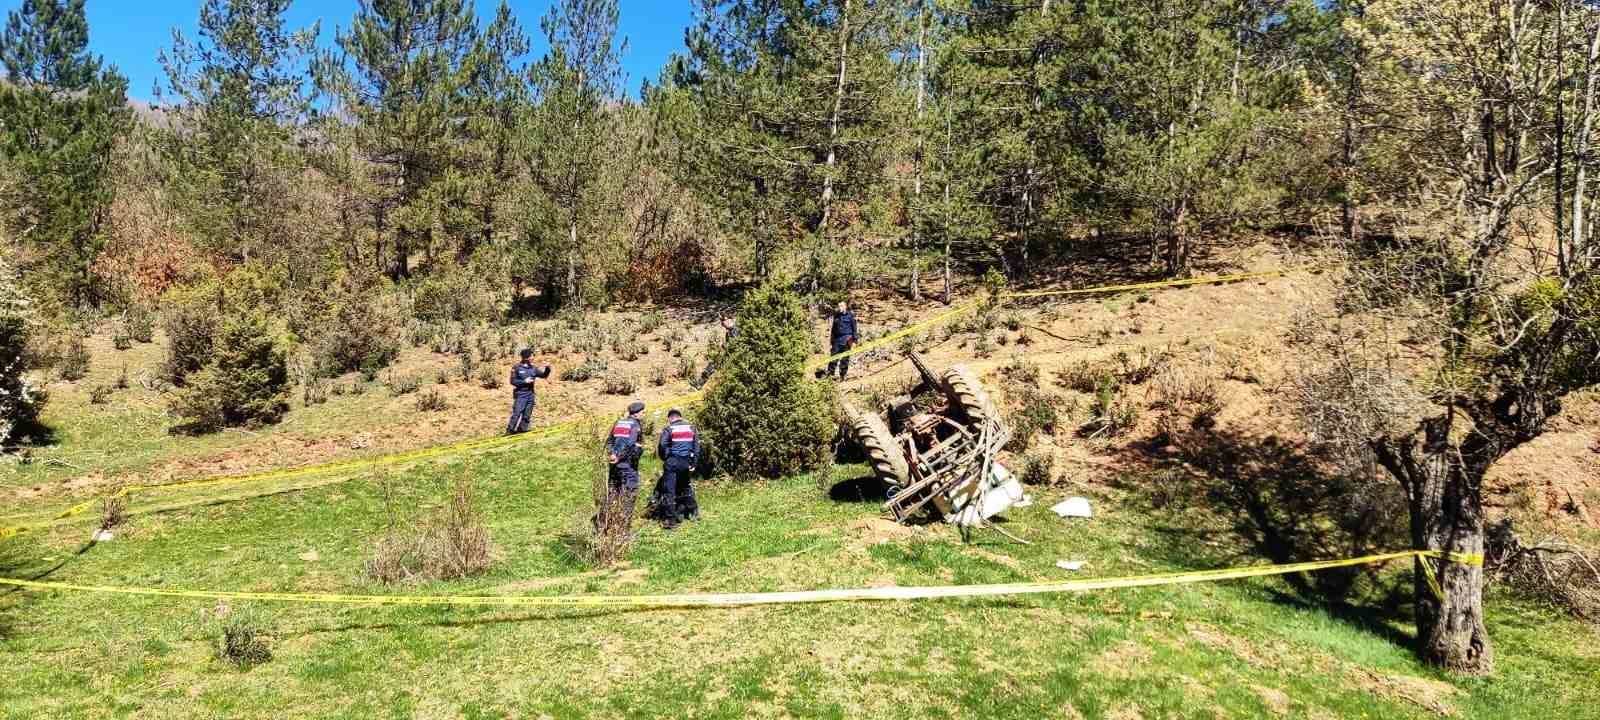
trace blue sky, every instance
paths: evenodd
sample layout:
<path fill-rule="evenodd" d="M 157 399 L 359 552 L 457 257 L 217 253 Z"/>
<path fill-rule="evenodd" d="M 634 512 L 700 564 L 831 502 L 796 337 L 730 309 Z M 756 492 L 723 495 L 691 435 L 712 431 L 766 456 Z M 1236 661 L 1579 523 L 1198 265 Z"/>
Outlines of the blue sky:
<path fill-rule="evenodd" d="M 158 51 L 171 44 L 171 29 L 177 27 L 192 38 L 203 0 L 87 0 L 86 6 L 90 27 L 90 47 L 129 77 L 129 97 L 146 101 L 153 100 L 153 84 L 163 76 L 156 58 Z M 620 0 L 620 31 L 628 40 L 628 51 L 622 58 L 629 89 L 635 94 L 642 79 L 654 81 L 669 55 L 683 48 L 683 32 L 692 17 L 689 0 Z M 321 42 L 331 45 L 335 27 L 348 27 L 358 5 L 357 0 L 295 0 L 288 13 L 289 27 L 299 28 L 321 19 Z M 510 0 L 511 6 L 533 44 L 533 58 L 543 53 L 547 48 L 537 24 L 551 0 Z M 499 0 L 475 0 L 480 15 L 486 23 L 499 5 Z M 20 7 L 22 0 L 0 0 L 0 10 L 8 13 Z"/>

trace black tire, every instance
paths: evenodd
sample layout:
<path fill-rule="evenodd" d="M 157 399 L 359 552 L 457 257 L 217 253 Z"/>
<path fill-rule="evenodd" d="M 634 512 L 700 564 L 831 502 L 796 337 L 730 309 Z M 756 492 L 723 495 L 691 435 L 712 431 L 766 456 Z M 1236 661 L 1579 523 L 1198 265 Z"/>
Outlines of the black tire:
<path fill-rule="evenodd" d="M 991 419 L 1000 421 L 1000 414 L 974 374 L 962 365 L 949 368 L 944 374 L 943 380 L 947 397 L 954 406 L 959 407 L 969 423 L 974 426 L 979 426 Z"/>
<path fill-rule="evenodd" d="M 910 476 L 906 460 L 893 436 L 882 419 L 876 415 L 847 408 L 845 412 L 851 435 L 866 456 L 875 477 L 891 487 L 905 486 Z"/>

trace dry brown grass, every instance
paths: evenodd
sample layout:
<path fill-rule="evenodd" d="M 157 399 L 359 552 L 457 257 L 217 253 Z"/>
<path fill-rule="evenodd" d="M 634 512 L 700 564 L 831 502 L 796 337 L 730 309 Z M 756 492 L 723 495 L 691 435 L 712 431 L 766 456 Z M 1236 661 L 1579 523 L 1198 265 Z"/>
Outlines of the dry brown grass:
<path fill-rule="evenodd" d="M 391 511 L 391 524 L 376 545 L 373 556 L 366 565 L 366 576 L 385 584 L 419 579 L 458 579 L 476 574 L 487 568 L 493 561 L 493 548 L 490 536 L 476 507 L 472 482 L 464 477 L 457 477 L 452 484 L 446 506 L 436 518 L 421 524 L 394 516 L 392 487 L 384 485 Z"/>

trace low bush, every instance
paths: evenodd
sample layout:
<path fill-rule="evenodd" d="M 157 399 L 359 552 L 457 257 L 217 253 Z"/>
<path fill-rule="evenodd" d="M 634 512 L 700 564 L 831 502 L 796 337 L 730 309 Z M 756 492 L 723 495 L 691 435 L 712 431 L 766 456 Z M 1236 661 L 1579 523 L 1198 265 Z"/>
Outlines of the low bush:
<path fill-rule="evenodd" d="M 1054 467 L 1055 459 L 1053 455 L 1047 452 L 1041 453 L 1025 453 L 1021 459 L 1021 466 L 1018 477 L 1024 484 L 1038 486 L 1047 486 L 1053 484 L 1055 479 L 1055 472 Z"/>
<path fill-rule="evenodd" d="M 1113 380 L 1107 379 L 1099 386 L 1090 409 L 1090 419 L 1083 429 L 1085 435 L 1096 438 L 1109 438 L 1121 436 L 1131 430 L 1137 422 L 1139 415 L 1137 406 L 1123 394 L 1121 386 Z"/>
<path fill-rule="evenodd" d="M 640 334 L 645 335 L 653 333 L 664 324 L 664 317 L 660 311 L 652 310 L 646 312 L 640 316 Z"/>
<path fill-rule="evenodd" d="M 603 375 L 608 365 L 604 360 L 590 359 L 580 364 L 563 369 L 560 375 L 560 380 L 574 382 L 584 382 Z"/>
<path fill-rule="evenodd" d="M 501 386 L 502 380 L 501 374 L 494 368 L 490 367 L 483 367 L 478 374 L 478 379 L 480 387 L 490 390 L 498 389 Z"/>
<path fill-rule="evenodd" d="M 116 483 L 110 488 L 108 494 L 102 497 L 99 504 L 100 509 L 99 530 L 109 530 L 120 526 L 126 522 L 128 505 L 127 486 L 121 483 Z"/>
<path fill-rule="evenodd" d="M 105 385 L 96 385 L 89 390 L 89 399 L 91 404 L 96 405 L 103 405 L 109 402 L 113 394 L 113 388 Z"/>
<path fill-rule="evenodd" d="M 74 334 L 67 342 L 56 368 L 61 379 L 71 382 L 80 380 L 87 376 L 91 365 L 91 358 L 82 336 Z"/>
<path fill-rule="evenodd" d="M 120 369 L 119 374 L 115 382 L 114 387 L 119 390 L 130 388 L 130 383 L 126 363 Z"/>
<path fill-rule="evenodd" d="M 261 310 L 238 308 L 222 319 L 215 346 L 206 365 L 197 372 L 188 376 L 186 385 L 171 402 L 172 409 L 184 422 L 174 430 L 182 432 L 211 432 L 223 427 L 252 426 L 278 421 L 288 409 L 288 370 L 285 352 Z"/>
<path fill-rule="evenodd" d="M 493 559 L 493 548 L 488 530 L 482 521 L 471 480 L 458 476 L 451 483 L 444 508 L 434 517 L 425 519 L 407 518 L 399 515 L 401 505 L 397 488 L 386 481 L 381 483 L 390 515 L 390 526 L 376 544 L 373 555 L 366 564 L 365 572 L 368 577 L 385 584 L 421 579 L 451 580 L 478 574 L 489 567 Z"/>
<path fill-rule="evenodd" d="M 342 275 L 327 307 L 310 330 L 310 346 L 317 359 L 321 374 L 331 376 L 357 370 L 371 376 L 392 363 L 399 354 L 403 324 L 392 297 L 384 292 L 384 279 L 372 273 L 351 271 Z"/>
<path fill-rule="evenodd" d="M 448 403 L 444 396 L 437 390 L 430 389 L 418 395 L 415 402 L 416 409 L 421 412 L 435 412 L 442 411 L 448 408 Z"/>
<path fill-rule="evenodd" d="M 130 339 L 138 343 L 145 344 L 153 342 L 156 319 L 154 311 L 144 304 L 133 304 L 124 310 L 122 320 L 122 326 Z"/>
<path fill-rule="evenodd" d="M 392 376 L 387 380 L 387 385 L 392 395 L 397 397 L 416 392 L 421 388 L 421 382 L 415 376 Z"/>
<path fill-rule="evenodd" d="M 133 341 L 130 335 L 128 335 L 124 327 L 119 324 L 115 330 L 112 339 L 112 344 L 114 349 L 120 351 L 125 351 L 132 347 Z"/>
<path fill-rule="evenodd" d="M 310 407 L 327 402 L 330 391 L 330 383 L 326 379 L 316 378 L 309 378 L 302 386 L 302 398 L 304 407 Z"/>
<path fill-rule="evenodd" d="M 651 368 L 649 376 L 649 380 L 652 386 L 660 387 L 665 385 L 669 381 L 669 376 L 666 368 L 661 365 L 656 365 Z"/>
<path fill-rule="evenodd" d="M 1080 360 L 1070 364 L 1056 372 L 1056 380 L 1057 384 L 1067 389 L 1086 394 L 1094 394 L 1103 382 L 1109 380 L 1112 375 L 1111 370 L 1103 365 L 1084 360 Z"/>
<path fill-rule="evenodd" d="M 638 389 L 638 383 L 632 375 L 624 373 L 611 373 L 606 376 L 603 386 L 603 393 L 611 395 L 631 395 Z"/>
<path fill-rule="evenodd" d="M 1018 395 L 1014 404 L 1015 409 L 1010 413 L 1009 422 L 1012 428 L 1012 437 L 1006 448 L 1020 453 L 1028 449 L 1037 433 L 1055 434 L 1059 421 L 1057 405 L 1060 399 L 1048 393 L 1031 388 L 1024 387 Z"/>
<path fill-rule="evenodd" d="M 177 386 L 186 385 L 189 374 L 197 372 L 209 362 L 226 302 L 220 286 L 213 281 L 195 287 L 174 289 L 165 295 L 163 316 L 168 348 L 164 371 L 167 380 Z"/>
<path fill-rule="evenodd" d="M 220 634 L 217 650 L 218 658 L 238 668 L 244 669 L 268 662 L 272 657 L 270 633 L 255 620 L 243 614 L 232 614 L 223 624 Z"/>

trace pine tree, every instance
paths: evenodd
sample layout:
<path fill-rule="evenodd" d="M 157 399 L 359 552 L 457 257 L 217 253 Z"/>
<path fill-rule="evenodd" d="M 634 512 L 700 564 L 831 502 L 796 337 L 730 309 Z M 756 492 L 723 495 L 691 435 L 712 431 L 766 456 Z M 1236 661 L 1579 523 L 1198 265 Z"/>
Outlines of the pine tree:
<path fill-rule="evenodd" d="M 268 322 L 264 310 L 235 301 L 221 322 L 210 361 L 199 371 L 189 377 L 188 385 L 180 391 L 173 401 L 174 412 L 185 421 L 184 432 L 210 432 L 221 428 L 277 422 L 288 409 L 287 393 L 288 383 L 286 355 Z"/>
<path fill-rule="evenodd" d="M 0 446 L 6 446 L 35 431 L 37 418 L 46 400 L 45 392 L 25 377 L 27 367 L 24 355 L 32 328 L 33 315 L 31 304 L 20 287 L 10 265 L 0 256 Z M 5 447 L 0 447 L 0 454 L 6 454 Z"/>
<path fill-rule="evenodd" d="M 871 227 L 888 223 L 882 203 L 890 188 L 884 177 L 896 130 L 895 104 L 904 93 L 890 55 L 902 42 L 903 3 L 898 0 L 785 0 L 778 2 L 701 0 L 697 25 L 688 32 L 689 55 L 677 64 L 673 85 L 693 99 L 694 108 L 681 127 L 686 133 L 682 177 L 702 191 L 707 202 L 721 211 L 733 232 L 753 238 L 756 276 L 770 277 L 788 254 L 811 287 L 849 285 L 859 272 L 858 253 Z"/>
<path fill-rule="evenodd" d="M 479 246 L 491 243 L 500 224 L 500 205 L 509 198 L 519 173 L 516 152 L 518 121 L 525 115 L 530 94 L 522 72 L 512 64 L 529 50 L 528 41 L 509 5 L 502 1 L 493 20 L 481 35 L 468 63 L 472 69 L 467 89 L 470 104 L 468 133 L 471 140 L 469 185 L 472 191 L 471 205 L 476 209 L 476 232 L 463 232 L 458 255 L 462 261 L 469 259 Z"/>
<path fill-rule="evenodd" d="M 413 253 L 434 251 L 434 230 L 447 213 L 458 212 L 465 203 L 457 177 L 465 164 L 461 155 L 470 107 L 466 90 L 472 79 L 471 54 L 479 39 L 473 7 L 464 0 L 362 0 L 351 27 L 335 33 L 339 53 L 325 52 L 312 65 L 318 89 L 336 101 L 332 111 L 350 119 L 355 145 L 366 162 L 373 163 L 370 206 L 381 258 L 393 278 L 411 277 Z"/>
<path fill-rule="evenodd" d="M 810 331 L 805 306 L 794 292 L 768 285 L 746 294 L 737 318 L 739 331 L 726 348 L 720 369 L 707 393 L 704 407 L 699 413 L 716 467 L 738 478 L 779 478 L 824 466 L 828 459 L 827 444 L 837 425 L 829 383 L 815 380 L 805 372 L 805 362 L 816 345 Z"/>
<path fill-rule="evenodd" d="M 7 77 L 0 89 L 0 154 L 17 180 L 8 202 L 7 224 L 26 249 L 20 269 L 37 291 L 78 306 L 96 304 L 103 299 L 91 266 L 104 243 L 103 226 L 112 195 L 109 174 L 114 146 L 129 124 L 131 114 L 125 103 L 126 79 L 87 51 L 88 33 L 83 0 L 24 0 L 19 9 L 9 12 L 0 51 Z"/>
<path fill-rule="evenodd" d="M 305 80 L 305 62 L 311 57 L 318 29 L 316 25 L 296 31 L 287 30 L 284 17 L 291 0 L 207 0 L 201 9 L 198 37 L 190 39 L 174 28 L 172 46 L 159 54 L 168 86 L 157 95 L 173 100 L 176 119 L 163 134 L 160 145 L 174 170 L 168 187 L 176 192 L 197 238 L 219 253 L 245 259 L 277 251 L 277 261 L 287 264 L 294 249 L 282 242 L 288 224 L 295 220 L 288 204 L 303 161 L 290 141 L 304 124 L 311 106 Z"/>
<path fill-rule="evenodd" d="M 602 188 L 608 161 L 623 151 L 618 143 L 616 107 L 621 101 L 621 54 L 625 49 L 617 41 L 618 6 L 615 0 L 562 0 L 553 4 L 540 23 L 550 49 L 527 73 L 536 98 L 528 118 L 524 158 L 537 197 L 529 199 L 539 211 L 527 231 L 538 250 L 534 264 L 549 305 L 555 308 L 581 301 L 580 275 L 586 250 L 606 240 L 615 219 L 616 196 Z"/>

